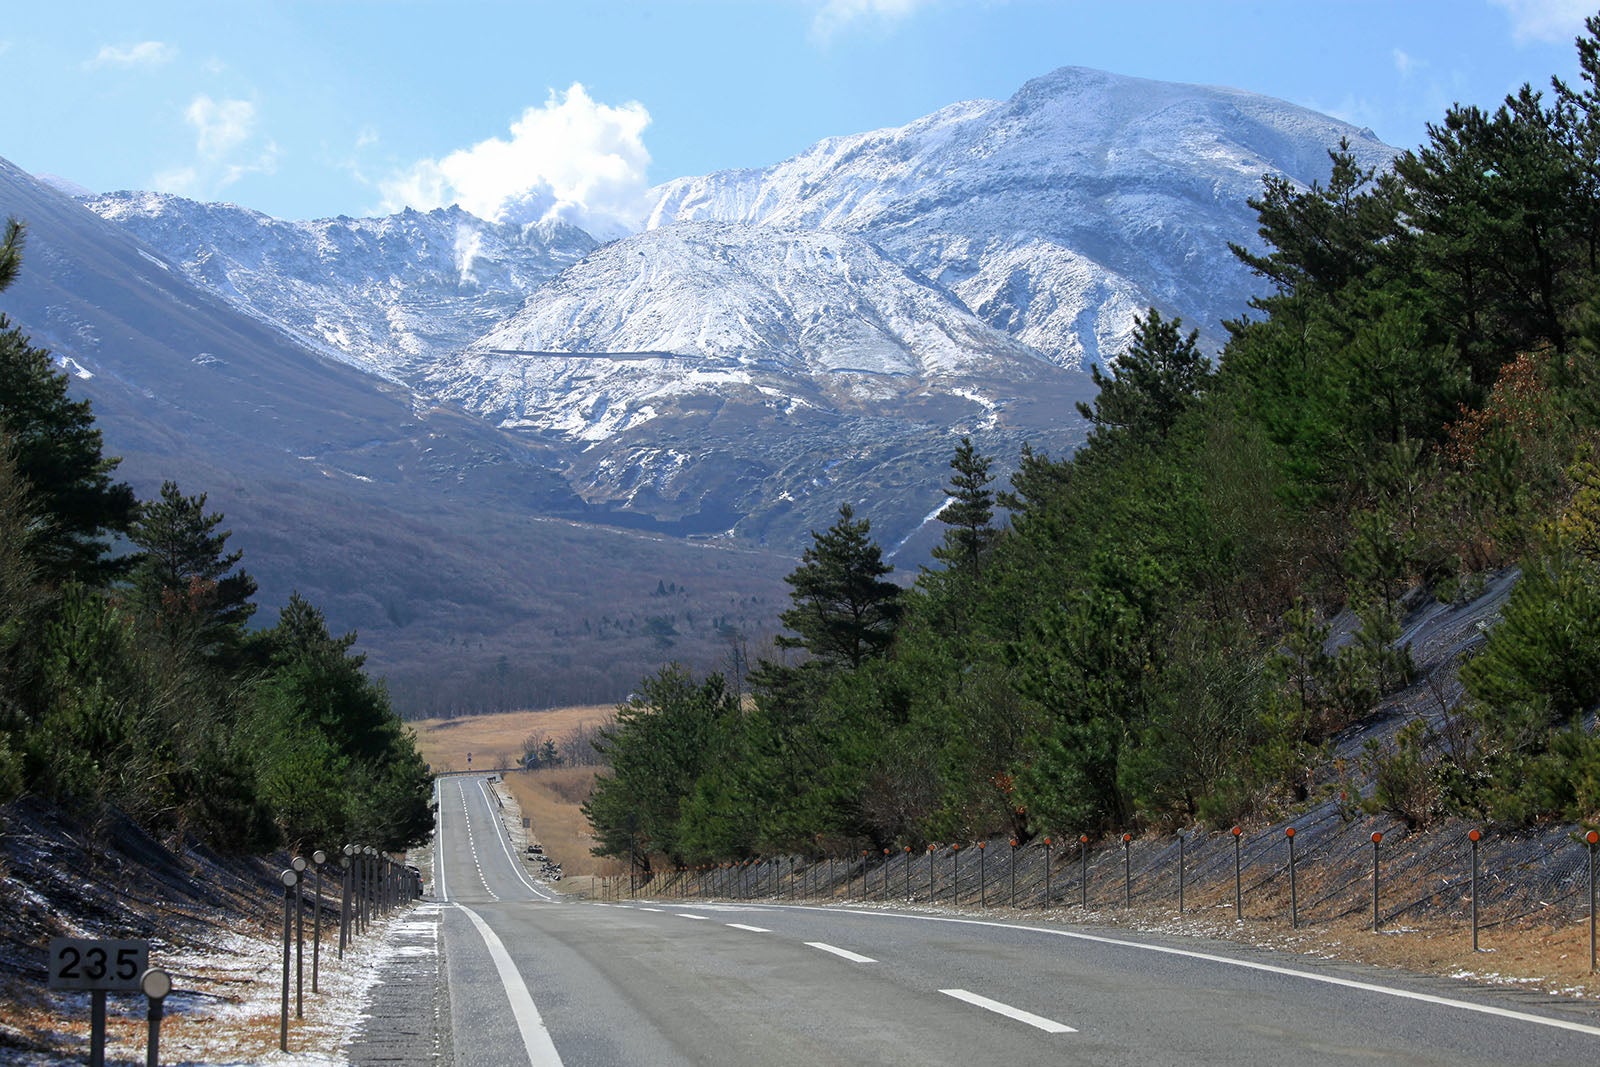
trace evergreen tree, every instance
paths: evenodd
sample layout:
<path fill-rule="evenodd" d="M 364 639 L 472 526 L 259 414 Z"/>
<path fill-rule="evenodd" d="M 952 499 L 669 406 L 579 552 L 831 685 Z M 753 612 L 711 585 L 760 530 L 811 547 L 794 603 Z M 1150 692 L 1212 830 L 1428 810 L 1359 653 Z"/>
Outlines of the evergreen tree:
<path fill-rule="evenodd" d="M 778 636 L 779 647 L 805 649 L 818 661 L 830 667 L 858 668 L 866 660 L 882 655 L 890 645 L 902 611 L 901 588 L 886 578 L 894 567 L 883 562 L 881 548 L 867 536 L 871 526 L 867 519 L 856 521 L 850 504 L 840 505 L 839 520 L 825 532 L 813 532 L 814 544 L 804 552 L 801 566 L 786 577 L 794 607 L 780 614 L 780 621 L 798 637 Z"/>
<path fill-rule="evenodd" d="M 1316 181 L 1304 192 L 1286 176 L 1264 175 L 1262 196 L 1247 202 L 1258 214 L 1259 234 L 1272 249 L 1263 256 L 1231 242 L 1230 250 L 1255 273 L 1274 282 L 1279 295 L 1254 302 L 1267 311 L 1284 297 L 1317 293 L 1327 296 L 1339 294 L 1349 283 L 1370 273 L 1395 231 L 1394 185 L 1386 180 L 1375 181 L 1375 171 L 1360 167 L 1346 139 L 1330 152 L 1331 174 L 1326 186 Z"/>
<path fill-rule="evenodd" d="M 0 238 L 0 291 L 4 291 L 15 279 L 20 269 L 24 230 L 21 223 L 14 218 L 10 218 L 6 225 L 3 238 Z"/>
<path fill-rule="evenodd" d="M 277 815 L 284 838 L 292 843 L 366 836 L 385 848 L 405 848 L 425 839 L 433 824 L 426 765 L 416 751 L 414 740 L 395 714 L 383 686 L 363 674 L 364 657 L 349 653 L 357 635 L 331 636 L 321 611 L 294 593 L 275 626 L 259 637 L 269 664 L 250 731 L 262 789 Z"/>
<path fill-rule="evenodd" d="M 1552 79 L 1557 101 L 1556 120 L 1563 143 L 1577 170 L 1577 197 L 1583 211 L 1576 224 L 1588 271 L 1600 271 L 1600 15 L 1590 15 L 1585 22 L 1586 35 L 1576 40 L 1582 89 L 1574 89 L 1558 78 Z"/>
<path fill-rule="evenodd" d="M 58 582 L 71 578 L 97 584 L 109 577 L 115 566 L 107 561 L 105 536 L 126 531 L 136 508 L 133 490 L 109 477 L 120 460 L 102 456 L 100 432 L 94 428 L 89 402 L 68 399 L 68 375 L 54 368 L 48 351 L 32 346 L 27 337 L 0 313 L 0 430 L 10 437 L 17 472 L 33 489 L 33 504 L 43 527 L 38 543 L 38 560 L 47 581 Z M 23 229 L 12 219 L 0 244 L 0 290 L 17 276 Z"/>
<path fill-rule="evenodd" d="M 129 577 L 135 601 L 171 640 L 187 639 L 203 652 L 236 645 L 256 606 L 249 601 L 257 586 L 252 576 L 237 567 L 243 553 L 225 550 L 231 532 L 217 529 L 224 516 L 220 513 L 205 514 L 206 494 L 185 497 L 174 482 L 163 483 L 158 500 L 143 505 L 129 539 L 141 549 Z"/>
<path fill-rule="evenodd" d="M 992 457 L 979 454 L 968 437 L 964 436 L 950 464 L 955 473 L 947 490 L 951 500 L 937 516 L 948 528 L 941 544 L 932 551 L 933 557 L 944 563 L 949 570 L 976 578 L 981 574 L 981 565 L 999 533 L 991 525 L 995 502 L 995 495 L 988 487 L 995 477 L 989 472 Z"/>
<path fill-rule="evenodd" d="M 598 838 L 594 854 L 622 857 L 635 867 L 649 872 L 651 854 L 664 855 L 675 865 L 684 859 L 684 809 L 700 778 L 715 766 L 727 725 L 739 715 L 739 702 L 720 675 L 711 674 L 701 682 L 675 663 L 642 682 L 638 694 L 617 709 L 616 723 L 603 729 L 596 746 L 608 763 L 611 772 L 598 778 L 583 811 Z"/>
<path fill-rule="evenodd" d="M 1197 349 L 1198 330 L 1182 335 L 1180 319 L 1165 320 L 1153 306 L 1144 318 L 1135 317 L 1133 342 L 1117 359 L 1115 377 L 1105 375 L 1097 365 L 1090 368 L 1098 394 L 1092 405 L 1080 402 L 1077 410 L 1094 425 L 1091 443 L 1104 443 L 1118 434 L 1164 439 L 1184 410 L 1205 390 L 1211 372 L 1208 361 Z"/>
<path fill-rule="evenodd" d="M 1428 126 L 1429 144 L 1396 160 L 1395 171 L 1404 184 L 1403 219 L 1415 251 L 1416 274 L 1436 302 L 1476 383 L 1487 386 L 1505 361 L 1544 342 L 1564 353 L 1568 344 L 1568 321 L 1580 298 L 1589 254 L 1588 226 L 1595 207 L 1584 202 L 1583 168 L 1564 145 L 1557 112 L 1544 106 L 1539 94 L 1526 85 L 1491 114 L 1475 107 L 1452 107 L 1441 124 Z"/>

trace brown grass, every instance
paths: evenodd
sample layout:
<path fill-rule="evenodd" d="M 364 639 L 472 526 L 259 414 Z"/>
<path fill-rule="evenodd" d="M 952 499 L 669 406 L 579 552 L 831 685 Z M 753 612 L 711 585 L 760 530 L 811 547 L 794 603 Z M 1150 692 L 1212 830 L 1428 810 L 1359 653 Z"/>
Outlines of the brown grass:
<path fill-rule="evenodd" d="M 595 843 L 580 807 L 589 794 L 598 769 L 579 767 L 507 773 L 504 777 L 524 816 L 531 820 L 530 840 L 542 844 L 549 855 L 562 865 L 565 879 L 597 875 L 604 876 L 626 873 L 626 868 L 618 860 L 595 857 L 589 852 Z"/>
<path fill-rule="evenodd" d="M 609 720 L 615 713 L 615 705 L 578 705 L 544 710 L 529 710 L 442 719 L 426 719 L 407 724 L 416 737 L 418 751 L 434 771 L 467 770 L 467 753 L 473 756 L 472 769 L 482 769 L 515 765 L 523 752 L 524 742 L 532 735 L 544 735 L 557 740 L 579 726 Z"/>

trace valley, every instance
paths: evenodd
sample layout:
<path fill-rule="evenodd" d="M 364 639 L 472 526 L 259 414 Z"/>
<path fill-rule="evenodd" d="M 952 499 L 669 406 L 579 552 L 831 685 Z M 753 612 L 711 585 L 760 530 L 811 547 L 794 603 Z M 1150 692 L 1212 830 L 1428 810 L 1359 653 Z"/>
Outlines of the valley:
<path fill-rule="evenodd" d="M 71 198 L 10 167 L 0 167 L 0 210 L 28 222 L 31 266 L 8 297 L 8 312 L 77 372 L 125 477 L 143 494 L 169 476 L 209 497 L 231 520 L 268 605 L 299 587 L 360 640 L 407 715 L 617 698 L 663 658 L 720 667 L 732 642 L 760 649 L 773 632 L 791 562 L 846 501 L 866 515 L 907 581 L 940 538 L 937 514 L 954 444 L 968 434 L 1005 476 L 1026 446 L 1055 457 L 1071 453 L 1085 434 L 1075 406 L 1093 395 L 1085 367 L 1113 364 L 1137 313 L 1153 304 L 1194 324 L 1214 349 L 1253 288 L 1227 243 L 1253 241 L 1249 199 L 1269 173 L 1303 185 L 1326 176 L 1328 149 L 1344 136 L 1373 164 L 1393 155 L 1369 133 L 1252 93 L 1130 79 L 1071 68 L 1029 82 L 1011 100 L 958 103 L 905 127 L 831 139 L 768 169 L 672 180 L 655 189 L 638 232 L 604 243 L 569 224 L 492 222 L 454 208 L 365 219 L 279 220 L 238 207 L 137 191 Z M 687 592 L 669 606 L 641 598 L 661 579 Z"/>

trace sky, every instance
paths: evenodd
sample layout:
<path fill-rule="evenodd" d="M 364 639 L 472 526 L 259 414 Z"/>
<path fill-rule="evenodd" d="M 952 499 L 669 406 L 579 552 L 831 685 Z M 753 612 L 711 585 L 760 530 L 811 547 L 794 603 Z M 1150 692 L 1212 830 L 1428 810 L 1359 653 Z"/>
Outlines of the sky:
<path fill-rule="evenodd" d="M 0 65 L 10 85 L 0 116 L 0 154 L 31 173 L 56 176 L 93 191 L 144 189 L 230 202 L 289 219 L 368 215 L 457 203 L 481 216 L 523 221 L 555 216 L 612 237 L 634 226 L 645 189 L 670 178 L 776 163 L 827 137 L 901 125 L 958 100 L 1007 98 L 1031 78 L 1070 64 L 1154 79 L 1235 87 L 1278 97 L 1370 128 L 1391 145 L 1415 148 L 1453 102 L 1492 107 L 1523 84 L 1578 78 L 1573 40 L 1600 0 L 804 0 L 522 0 L 349 0 L 28 2 L 0 15 Z"/>

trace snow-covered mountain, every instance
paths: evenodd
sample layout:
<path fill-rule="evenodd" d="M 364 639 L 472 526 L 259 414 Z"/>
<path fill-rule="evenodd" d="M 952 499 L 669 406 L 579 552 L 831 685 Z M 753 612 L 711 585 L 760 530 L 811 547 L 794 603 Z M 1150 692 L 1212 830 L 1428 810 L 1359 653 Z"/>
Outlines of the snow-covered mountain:
<path fill-rule="evenodd" d="M 550 430 L 595 442 L 646 422 L 685 397 L 746 398 L 782 409 L 805 405 L 843 411 L 894 404 L 909 392 L 999 377 L 1049 373 L 1033 351 L 978 319 L 959 301 L 855 235 L 735 224 L 685 223 L 610 244 L 535 293 L 524 308 L 473 344 L 461 360 L 437 365 L 430 379 L 442 395 L 507 425 Z M 990 407 L 1007 399 L 998 395 L 984 402 Z"/>
<path fill-rule="evenodd" d="M 1252 241 L 1257 221 L 1247 204 L 1268 172 L 1308 184 L 1329 173 L 1328 151 L 1345 138 L 1362 161 L 1382 167 L 1396 154 L 1370 132 L 1282 101 L 1238 90 L 1167 83 L 1067 67 L 1029 82 L 1008 100 L 958 103 L 903 127 L 832 138 L 771 167 L 678 179 L 657 188 L 647 225 L 654 228 L 700 219 L 860 233 L 955 295 L 978 315 L 1066 367 L 1111 360 L 1127 342 L 1132 316 L 1152 304 L 1221 340 L 1220 322 L 1241 312 L 1256 286 L 1226 245 Z"/>
<path fill-rule="evenodd" d="M 231 204 L 202 203 L 160 193 L 118 192 L 84 199 L 89 208 L 157 249 L 191 279 L 324 352 L 392 381 L 403 381 L 442 352 L 457 351 L 519 307 L 527 294 L 596 247 L 597 242 L 582 230 L 561 223 L 520 226 L 488 222 L 455 208 L 364 219 L 343 217 L 305 222 L 283 221 Z"/>
<path fill-rule="evenodd" d="M 455 209 L 377 219 L 284 223 L 240 209 L 145 194 L 113 194 L 86 203 L 154 247 L 182 273 L 248 313 L 411 391 L 418 411 L 443 403 L 549 448 L 568 490 L 620 522 L 797 547 L 846 498 L 873 516 L 890 543 L 915 534 L 940 501 L 949 451 L 962 433 L 1007 463 L 1025 440 L 1057 454 L 1073 447 L 1084 431 L 1072 403 L 1087 396 L 1086 362 L 1114 363 L 1137 313 L 1153 305 L 1197 328 L 1214 347 L 1258 285 L 1227 248 L 1255 241 L 1256 216 L 1247 204 L 1268 172 L 1308 184 L 1329 173 L 1328 150 L 1345 138 L 1362 161 L 1381 166 L 1395 154 L 1365 130 L 1258 94 L 1065 68 L 1030 82 L 1008 100 L 957 103 L 903 127 L 834 138 L 772 167 L 674 180 L 657 188 L 643 232 L 602 246 L 580 231 L 489 224 Z"/>
<path fill-rule="evenodd" d="M 358 630 L 371 667 L 386 675 L 402 706 L 419 711 L 550 700 L 593 703 L 616 700 L 669 653 L 688 663 L 714 666 L 726 650 L 722 625 L 755 629 L 773 617 L 792 558 L 745 549 L 720 552 L 634 529 L 579 499 L 566 482 L 567 451 L 448 406 L 422 404 L 414 391 L 326 357 L 195 283 L 133 236 L 0 158 L 0 218 L 17 217 L 27 226 L 20 276 L 0 296 L 0 312 L 71 371 L 71 396 L 89 400 L 108 455 L 122 458 L 116 472 L 148 500 L 168 478 L 221 512 L 261 589 L 262 621 L 296 589 L 322 608 L 333 631 Z M 663 578 L 681 590 L 672 600 L 647 605 L 666 622 L 652 632 L 643 604 Z"/>

